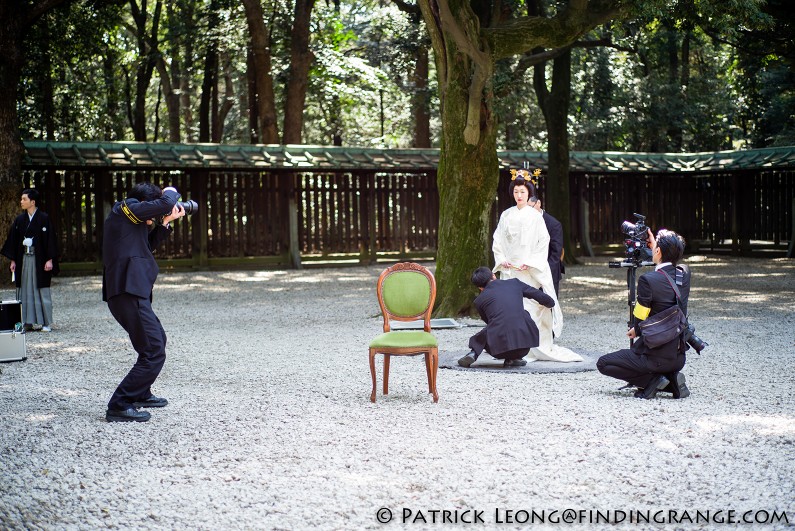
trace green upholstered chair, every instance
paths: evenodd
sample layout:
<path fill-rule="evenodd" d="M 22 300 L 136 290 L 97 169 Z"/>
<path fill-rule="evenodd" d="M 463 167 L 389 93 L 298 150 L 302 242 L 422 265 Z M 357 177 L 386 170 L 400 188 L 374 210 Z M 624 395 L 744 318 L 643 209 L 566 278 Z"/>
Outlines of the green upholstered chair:
<path fill-rule="evenodd" d="M 384 320 L 383 327 L 384 333 L 374 339 L 369 346 L 369 360 L 372 379 L 372 392 L 370 398 L 371 402 L 376 402 L 376 387 L 375 354 L 384 354 L 383 386 L 383 395 L 388 394 L 388 383 L 390 359 L 393 355 L 407 356 L 424 355 L 429 391 L 433 396 L 434 403 L 439 401 L 436 386 L 436 377 L 438 369 L 438 351 L 437 340 L 431 333 L 430 319 L 436 295 L 436 286 L 434 277 L 428 269 L 418 264 L 406 262 L 393 265 L 382 272 L 377 282 L 377 295 Z M 392 331 L 390 327 L 390 320 L 403 321 L 414 321 L 420 319 L 424 321 L 423 331 L 412 330 Z"/>

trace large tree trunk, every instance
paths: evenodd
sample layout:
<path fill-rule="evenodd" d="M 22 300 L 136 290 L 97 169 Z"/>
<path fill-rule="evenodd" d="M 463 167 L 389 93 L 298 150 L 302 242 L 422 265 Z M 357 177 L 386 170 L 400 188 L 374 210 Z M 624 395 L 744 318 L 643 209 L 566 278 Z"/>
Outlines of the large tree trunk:
<path fill-rule="evenodd" d="M 21 171 L 21 164 L 24 148 L 19 136 L 19 126 L 17 108 L 18 87 L 24 58 L 23 36 L 26 29 L 25 20 L 21 13 L 14 13 L 14 8 L 7 2 L 0 2 L 0 63 L 0 185 L 18 184 Z M 4 211 L 6 194 L 0 193 L 0 215 L 1 228 L 7 229 L 10 220 Z M 0 232 L 0 237 L 4 238 L 7 231 Z"/>
<path fill-rule="evenodd" d="M 11 222 L 19 212 L 19 200 L 21 189 L 21 163 L 24 152 L 24 147 L 19 137 L 17 106 L 17 90 L 21 69 L 22 58 L 21 37 L 15 38 L 5 19 L 0 25 L 0 242 L 5 241 Z M 0 257 L 0 284 L 7 284 L 11 278 L 7 274 L 8 260 Z M 4 8 L 0 8 L 1 16 Z"/>
<path fill-rule="evenodd" d="M 308 74 L 314 55 L 310 49 L 310 19 L 315 0 L 296 0 L 291 37 L 290 73 L 287 85 L 283 132 L 283 144 L 300 144 L 302 140 L 302 131 L 305 102 L 308 83 Z"/>
<path fill-rule="evenodd" d="M 569 149 L 568 118 L 571 95 L 571 49 L 569 48 L 553 61 L 551 92 L 547 87 L 545 72 L 545 64 L 535 65 L 534 70 L 534 86 L 538 101 L 546 122 L 548 136 L 548 153 L 549 165 L 547 179 L 545 184 L 546 196 L 542 204 L 547 211 L 562 223 L 563 231 L 565 262 L 570 263 L 577 263 L 571 236 L 570 192 L 569 179 Z"/>
<path fill-rule="evenodd" d="M 437 180 L 440 203 L 436 276 L 444 281 L 438 283 L 435 316 L 452 316 L 472 314 L 474 297 L 477 293 L 470 280 L 471 274 L 477 267 L 491 265 L 492 253 L 488 247 L 491 209 L 495 199 L 499 172 L 496 151 L 496 125 L 493 119 L 485 118 L 479 140 L 475 146 L 464 142 L 464 131 L 467 119 L 468 83 L 471 74 L 466 61 L 449 63 L 453 70 L 448 73 L 449 82 L 442 107 L 442 119 L 445 125 L 441 140 L 441 152 Z"/>
<path fill-rule="evenodd" d="M 256 99 L 257 103 L 258 135 L 260 142 L 268 144 L 275 144 L 279 143 L 275 105 L 275 98 L 271 73 L 270 35 L 264 20 L 264 16 L 260 0 L 243 0 L 251 41 L 252 60 L 255 70 Z"/>

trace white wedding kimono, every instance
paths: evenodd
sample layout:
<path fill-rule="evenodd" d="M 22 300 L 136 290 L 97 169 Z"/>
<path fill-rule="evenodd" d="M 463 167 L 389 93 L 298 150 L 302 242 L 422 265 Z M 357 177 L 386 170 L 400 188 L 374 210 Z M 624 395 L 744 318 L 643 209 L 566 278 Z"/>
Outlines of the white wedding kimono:
<path fill-rule="evenodd" d="M 525 298 L 524 307 L 538 327 L 540 343 L 538 348 L 532 348 L 526 359 L 530 361 L 540 360 L 566 362 L 583 361 L 582 357 L 567 348 L 553 344 L 553 331 L 556 338 L 561 336 L 563 321 L 562 311 L 558 302 L 549 265 L 547 260 L 550 237 L 541 213 L 529 206 L 520 209 L 515 206 L 503 211 L 493 237 L 493 251 L 496 265 L 493 272 L 500 272 L 501 279 L 516 278 L 533 287 L 540 288 L 555 300 L 555 305 L 551 311 L 534 300 Z M 527 270 L 521 271 L 514 268 L 528 265 Z M 511 263 L 513 267 L 502 267 L 503 262 Z"/>

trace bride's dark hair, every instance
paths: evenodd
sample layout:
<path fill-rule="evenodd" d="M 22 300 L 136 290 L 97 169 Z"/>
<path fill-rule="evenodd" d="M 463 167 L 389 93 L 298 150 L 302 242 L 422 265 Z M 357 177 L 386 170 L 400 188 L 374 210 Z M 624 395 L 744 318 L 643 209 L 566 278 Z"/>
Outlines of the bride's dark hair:
<path fill-rule="evenodd" d="M 530 198 L 536 196 L 536 192 L 535 187 L 530 180 L 525 180 L 523 177 L 519 176 L 516 179 L 512 180 L 509 186 L 509 195 L 513 196 L 515 186 L 524 186 L 528 189 Z"/>

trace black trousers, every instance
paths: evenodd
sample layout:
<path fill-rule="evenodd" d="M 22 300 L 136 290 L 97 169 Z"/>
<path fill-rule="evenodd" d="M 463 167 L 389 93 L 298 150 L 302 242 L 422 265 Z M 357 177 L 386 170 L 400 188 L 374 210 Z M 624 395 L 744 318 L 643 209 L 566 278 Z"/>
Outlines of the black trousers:
<path fill-rule="evenodd" d="M 624 349 L 601 356 L 597 361 L 597 369 L 601 373 L 624 381 L 639 388 L 645 388 L 653 378 L 660 374 L 669 374 L 680 370 L 684 367 L 685 361 L 684 353 L 677 356 L 677 360 L 669 365 L 658 367 L 648 362 L 646 355 L 640 355 L 633 352 L 629 349 Z"/>
<path fill-rule="evenodd" d="M 493 353 L 489 347 L 486 340 L 486 329 L 485 327 L 470 338 L 469 343 L 470 349 L 475 352 L 478 356 L 485 350 L 493 357 L 497 359 L 512 360 L 521 359 L 529 353 L 530 348 L 522 348 L 499 353 Z"/>
<path fill-rule="evenodd" d="M 107 301 L 109 309 L 116 320 L 128 334 L 138 357 L 132 368 L 119 385 L 113 394 L 108 404 L 108 409 L 123 410 L 131 407 L 133 402 L 146 400 L 152 395 L 151 386 L 160 373 L 166 358 L 165 349 L 167 340 L 165 332 L 159 320 L 152 309 L 150 300 L 124 293 L 113 297 Z"/>

